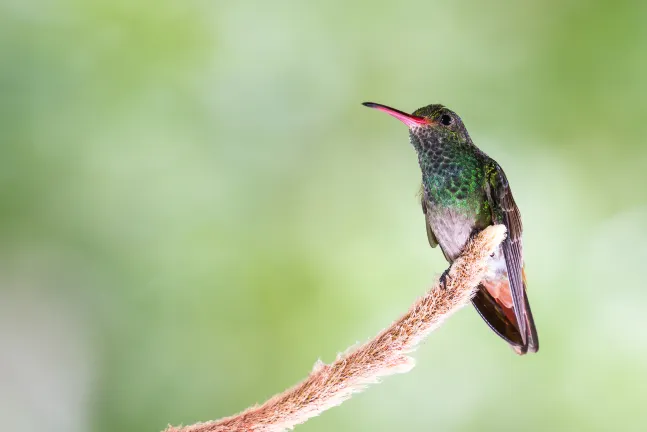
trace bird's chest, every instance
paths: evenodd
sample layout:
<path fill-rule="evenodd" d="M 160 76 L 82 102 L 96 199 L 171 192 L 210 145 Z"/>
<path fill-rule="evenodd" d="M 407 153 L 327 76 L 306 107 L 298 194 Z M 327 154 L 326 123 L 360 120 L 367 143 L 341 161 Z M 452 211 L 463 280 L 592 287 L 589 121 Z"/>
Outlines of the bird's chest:
<path fill-rule="evenodd" d="M 434 163 L 436 169 L 423 170 L 423 179 L 425 198 L 427 202 L 427 216 L 429 224 L 439 244 L 447 258 L 452 261 L 460 254 L 467 242 L 474 233 L 488 226 L 491 222 L 491 215 L 489 211 L 487 198 L 479 175 L 473 166 L 465 166 L 453 161 L 449 158 L 445 158 L 443 162 Z"/>
<path fill-rule="evenodd" d="M 466 208 L 471 206 L 483 196 L 484 171 L 479 159 L 478 154 L 468 147 L 464 148 L 459 146 L 447 145 L 438 145 L 427 149 L 419 154 L 419 162 L 422 173 L 422 179 L 426 195 L 432 204 L 445 207 L 457 207 Z"/>

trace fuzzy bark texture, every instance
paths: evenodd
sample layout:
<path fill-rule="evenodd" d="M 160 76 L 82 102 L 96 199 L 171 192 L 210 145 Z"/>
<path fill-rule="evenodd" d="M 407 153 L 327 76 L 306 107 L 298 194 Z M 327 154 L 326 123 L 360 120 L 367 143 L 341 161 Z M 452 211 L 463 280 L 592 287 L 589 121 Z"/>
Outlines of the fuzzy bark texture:
<path fill-rule="evenodd" d="M 357 347 L 352 347 L 329 365 L 317 362 L 309 376 L 297 385 L 273 397 L 260 406 L 256 405 L 234 416 L 188 426 L 168 427 L 164 432 L 277 432 L 291 429 L 330 408 L 339 405 L 356 393 L 365 389 L 368 384 L 377 383 L 381 377 L 409 371 L 414 365 L 413 359 L 407 355 L 416 349 L 417 345 L 446 319 L 469 302 L 484 275 L 490 256 L 504 239 L 506 232 L 504 225 L 495 225 L 487 228 L 477 235 L 468 244 L 459 258 L 451 265 L 444 289 L 438 282 L 424 295 L 415 301 L 409 311 L 367 343 Z"/>

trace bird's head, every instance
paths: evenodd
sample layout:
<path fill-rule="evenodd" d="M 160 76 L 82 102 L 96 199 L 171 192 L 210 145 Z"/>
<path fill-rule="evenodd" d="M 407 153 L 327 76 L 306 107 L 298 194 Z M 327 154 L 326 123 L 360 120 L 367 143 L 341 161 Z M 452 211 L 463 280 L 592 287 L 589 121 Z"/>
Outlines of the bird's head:
<path fill-rule="evenodd" d="M 454 112 L 439 104 L 432 104 L 418 109 L 411 114 L 380 104 L 370 102 L 366 102 L 362 105 L 385 112 L 399 120 L 409 127 L 411 142 L 416 150 L 423 151 L 433 147 L 444 143 L 448 144 L 470 142 L 470 137 L 460 117 Z"/>

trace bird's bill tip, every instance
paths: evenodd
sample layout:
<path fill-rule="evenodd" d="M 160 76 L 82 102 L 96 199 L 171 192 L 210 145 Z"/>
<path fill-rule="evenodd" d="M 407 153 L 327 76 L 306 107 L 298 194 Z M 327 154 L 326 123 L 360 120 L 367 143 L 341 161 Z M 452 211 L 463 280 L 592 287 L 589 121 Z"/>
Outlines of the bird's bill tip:
<path fill-rule="evenodd" d="M 412 115 L 388 106 L 376 103 L 370 102 L 363 102 L 362 104 L 364 106 L 382 111 L 396 118 L 405 124 L 409 127 L 417 127 L 432 124 L 432 122 L 424 117 L 420 117 Z"/>

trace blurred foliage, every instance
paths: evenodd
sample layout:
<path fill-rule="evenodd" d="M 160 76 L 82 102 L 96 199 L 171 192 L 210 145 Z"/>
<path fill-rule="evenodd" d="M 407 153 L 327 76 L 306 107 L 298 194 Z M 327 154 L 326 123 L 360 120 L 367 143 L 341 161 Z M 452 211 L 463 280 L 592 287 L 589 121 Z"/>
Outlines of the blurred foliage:
<path fill-rule="evenodd" d="M 232 414 L 289 386 L 305 376 L 318 357 L 330 362 L 337 351 L 372 336 L 404 310 L 446 266 L 441 253 L 428 247 L 416 194 L 420 174 L 403 125 L 360 106 L 367 99 L 410 111 L 432 102 L 443 102 L 461 115 L 477 144 L 504 166 L 524 218 L 529 288 L 542 346 L 539 354 L 518 359 L 470 308 L 453 317 L 417 354 L 418 366 L 409 374 L 393 378 L 297 429 L 301 431 L 474 430 L 642 430 L 646 422 L 647 337 L 646 292 L 640 270 L 647 260 L 647 147 L 644 142 L 647 107 L 647 3 L 635 1 L 407 1 L 156 1 L 4 0 L 0 5 L 0 415 L 7 431 L 149 431 Z"/>

